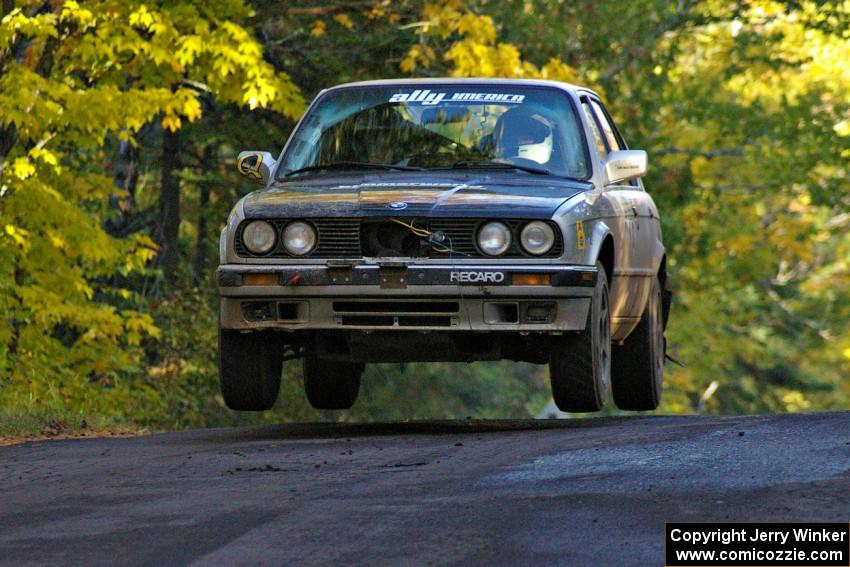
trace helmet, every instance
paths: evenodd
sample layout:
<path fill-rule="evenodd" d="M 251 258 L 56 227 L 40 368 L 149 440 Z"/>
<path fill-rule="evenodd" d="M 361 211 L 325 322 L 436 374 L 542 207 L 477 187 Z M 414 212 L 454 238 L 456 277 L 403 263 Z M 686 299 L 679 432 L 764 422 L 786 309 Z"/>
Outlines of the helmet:
<path fill-rule="evenodd" d="M 553 122 L 537 112 L 517 107 L 506 112 L 498 119 L 493 134 L 496 156 L 503 158 L 521 158 L 543 164 L 547 163 L 551 158 L 553 146 Z"/>

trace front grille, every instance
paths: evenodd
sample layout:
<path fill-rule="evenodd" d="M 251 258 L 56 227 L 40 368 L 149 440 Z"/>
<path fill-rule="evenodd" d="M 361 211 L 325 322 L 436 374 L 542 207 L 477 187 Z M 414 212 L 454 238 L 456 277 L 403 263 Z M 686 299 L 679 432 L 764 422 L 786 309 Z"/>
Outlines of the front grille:
<path fill-rule="evenodd" d="M 318 235 L 317 248 L 306 257 L 322 259 L 331 258 L 347 259 L 364 257 L 364 226 L 371 227 L 380 222 L 391 223 L 390 219 L 306 219 L 316 227 Z M 475 241 L 476 232 L 481 223 L 492 219 L 466 219 L 444 218 L 420 219 L 408 217 L 402 217 L 405 222 L 414 222 L 417 227 L 426 227 L 431 233 L 440 232 L 443 237 L 442 243 L 450 248 L 454 254 L 423 246 L 422 253 L 432 258 L 493 258 L 478 251 Z M 527 220 L 517 219 L 497 219 L 507 224 L 512 231 L 513 237 L 511 246 L 507 252 L 498 258 L 548 258 L 559 257 L 563 252 L 563 239 L 559 228 L 553 222 L 548 223 L 555 229 L 556 242 L 549 252 L 541 256 L 533 256 L 524 252 L 519 244 L 520 230 Z M 289 220 L 277 219 L 267 221 L 274 225 L 279 236 L 277 245 L 272 251 L 264 255 L 256 255 L 249 252 L 242 241 L 242 232 L 247 221 L 237 228 L 234 245 L 237 255 L 244 257 L 259 257 L 282 258 L 294 257 L 285 250 L 282 241 L 282 231 Z M 416 256 L 416 250 L 409 253 Z"/>
<path fill-rule="evenodd" d="M 318 239 L 317 248 L 311 256 L 321 258 L 350 258 L 362 256 L 360 241 L 360 221 L 356 219 L 317 219 L 312 221 L 318 232 Z"/>

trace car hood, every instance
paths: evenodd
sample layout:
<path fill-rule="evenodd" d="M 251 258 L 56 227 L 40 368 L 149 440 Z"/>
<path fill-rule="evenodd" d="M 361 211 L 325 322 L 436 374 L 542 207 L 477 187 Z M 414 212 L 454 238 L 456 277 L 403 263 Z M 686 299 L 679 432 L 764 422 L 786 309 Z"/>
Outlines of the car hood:
<path fill-rule="evenodd" d="M 392 178 L 372 176 L 339 178 L 279 183 L 268 189 L 250 194 L 243 201 L 245 217 L 252 218 L 418 216 L 433 217 L 475 217 L 548 219 L 569 197 L 592 188 L 590 183 L 565 179 L 507 175 L 503 178 L 485 175 L 462 178 Z"/>

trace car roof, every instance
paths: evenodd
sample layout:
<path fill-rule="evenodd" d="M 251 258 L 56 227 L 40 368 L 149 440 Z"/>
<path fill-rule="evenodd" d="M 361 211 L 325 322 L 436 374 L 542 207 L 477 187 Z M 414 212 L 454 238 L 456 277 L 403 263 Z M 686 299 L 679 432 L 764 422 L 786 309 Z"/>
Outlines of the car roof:
<path fill-rule="evenodd" d="M 461 85 L 491 85 L 544 87 L 555 88 L 569 92 L 574 92 L 579 90 L 588 92 L 598 96 L 592 89 L 569 83 L 551 80 L 535 79 L 489 78 L 469 78 L 443 77 L 441 78 L 425 78 L 391 79 L 372 80 L 346 83 L 337 85 L 324 90 L 327 91 L 355 87 L 378 87 L 405 86 L 416 87 L 421 86 L 454 84 Z"/>

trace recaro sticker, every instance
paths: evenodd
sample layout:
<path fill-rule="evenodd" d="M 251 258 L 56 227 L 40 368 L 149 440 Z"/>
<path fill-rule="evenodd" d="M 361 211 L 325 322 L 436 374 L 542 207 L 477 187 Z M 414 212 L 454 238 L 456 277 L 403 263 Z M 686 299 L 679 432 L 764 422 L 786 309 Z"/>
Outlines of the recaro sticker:
<path fill-rule="evenodd" d="M 448 102 L 487 102 L 498 103 L 519 104 L 524 101 L 525 95 L 502 93 L 483 93 L 455 92 L 447 99 L 448 93 L 444 92 L 433 92 L 428 89 L 423 90 L 415 90 L 410 93 L 398 93 L 394 94 L 390 97 L 389 102 L 406 102 L 409 104 L 436 105 L 445 100 Z"/>
<path fill-rule="evenodd" d="M 505 272 L 471 271 L 452 271 L 450 274 L 450 282 L 463 283 L 501 283 L 505 281 Z"/>

